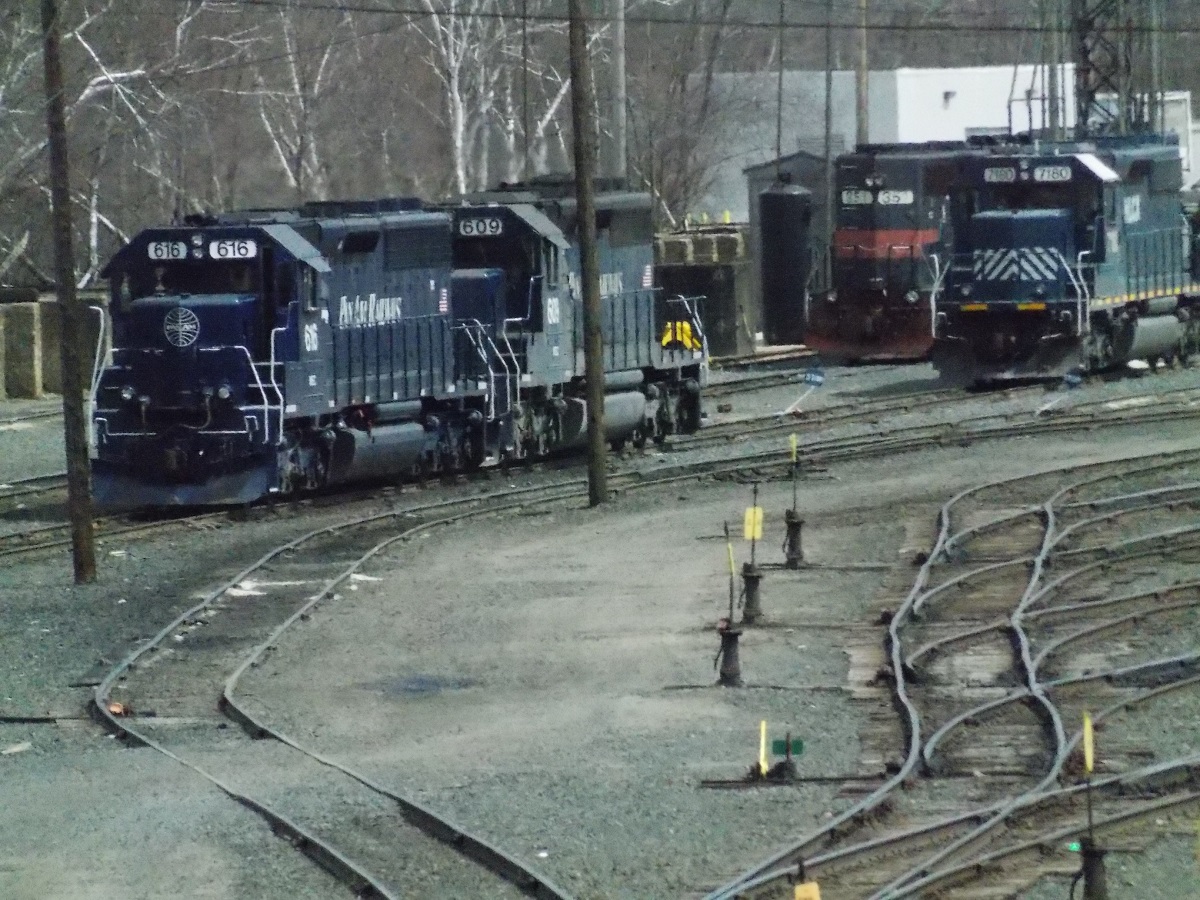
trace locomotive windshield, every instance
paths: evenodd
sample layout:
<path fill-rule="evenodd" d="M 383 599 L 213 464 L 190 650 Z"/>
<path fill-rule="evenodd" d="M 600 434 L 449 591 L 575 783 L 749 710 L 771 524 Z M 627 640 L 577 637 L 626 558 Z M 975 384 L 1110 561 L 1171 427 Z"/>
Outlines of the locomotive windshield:
<path fill-rule="evenodd" d="M 1041 184 L 1024 182 L 1004 185 L 990 185 L 979 194 L 979 209 L 1018 210 L 1074 208 L 1083 195 L 1095 194 L 1095 187 L 1090 191 L 1084 190 L 1080 192 L 1074 184 Z"/>
<path fill-rule="evenodd" d="M 926 227 L 936 219 L 941 207 L 941 198 L 922 198 L 911 189 L 890 189 L 842 188 L 839 198 L 837 227 L 865 230 L 912 229 Z"/>
<path fill-rule="evenodd" d="M 132 299 L 160 295 L 258 294 L 261 289 L 261 272 L 255 261 L 219 261 L 204 259 L 200 260 L 170 260 L 154 261 L 136 268 L 129 273 L 129 288 Z"/>

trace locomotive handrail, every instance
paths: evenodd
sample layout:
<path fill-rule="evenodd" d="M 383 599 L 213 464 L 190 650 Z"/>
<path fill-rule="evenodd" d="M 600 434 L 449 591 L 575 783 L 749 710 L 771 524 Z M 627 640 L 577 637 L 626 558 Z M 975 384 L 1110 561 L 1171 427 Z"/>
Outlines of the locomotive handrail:
<path fill-rule="evenodd" d="M 279 423 L 278 440 L 282 442 L 284 431 L 284 397 L 281 389 L 276 379 L 277 356 L 276 351 L 276 338 L 279 333 L 285 331 L 287 327 L 278 327 L 271 330 L 270 339 L 270 367 L 269 372 L 271 385 L 279 402 Z M 269 442 L 269 428 L 265 428 L 264 433 L 264 443 Z M 264 395 L 264 404 L 266 404 L 265 393 Z"/>
<path fill-rule="evenodd" d="M 491 335 L 483 329 L 481 324 L 481 336 L 486 337 L 496 357 L 504 367 L 506 381 L 509 385 L 507 401 L 510 410 L 516 399 L 516 393 L 519 388 L 518 380 L 515 372 L 509 369 L 508 363 Z M 493 389 L 489 401 L 493 422 L 496 418 L 495 405 L 495 393 Z M 516 362 L 514 357 L 514 367 Z M 489 364 L 489 373 L 491 369 Z"/>
<path fill-rule="evenodd" d="M 506 360 L 480 320 L 474 319 L 464 320 L 455 328 L 461 328 L 487 368 L 489 388 L 488 405 L 488 415 L 489 421 L 495 421 L 497 417 L 496 412 L 496 373 L 488 356 L 486 344 L 490 345 L 495 357 L 504 366 L 506 382 L 512 378 L 512 373 Z M 479 336 L 478 341 L 472 332 L 472 328 L 477 329 Z M 510 387 L 509 402 L 511 406 L 513 395 Z"/>
<path fill-rule="evenodd" d="M 527 295 L 527 308 L 525 317 L 508 318 L 504 319 L 505 324 L 510 323 L 528 323 L 532 321 L 532 302 L 535 283 L 540 280 L 544 280 L 544 276 L 540 274 L 536 274 L 529 278 Z"/>
<path fill-rule="evenodd" d="M 1077 316 L 1079 320 L 1077 328 L 1077 334 L 1090 333 L 1090 303 L 1091 297 L 1083 270 L 1085 257 L 1093 254 L 1091 250 L 1083 250 L 1077 254 L 1075 275 L 1078 277 L 1077 288 L 1077 298 Z M 1071 270 L 1062 255 L 1061 251 L 1056 251 L 1067 270 L 1070 276 Z M 1072 276 L 1074 282 L 1076 277 Z"/>
<path fill-rule="evenodd" d="M 942 270 L 938 254 L 930 253 L 927 257 L 933 262 L 931 263 L 934 273 L 934 281 L 930 292 L 931 336 L 936 339 L 937 321 L 937 299 L 946 275 L 950 269 L 950 265 Z"/>
<path fill-rule="evenodd" d="M 702 386 L 706 384 L 709 370 L 709 347 L 706 334 L 698 311 L 693 309 L 689 298 L 679 295 L 666 298 L 668 304 L 676 303 L 683 306 L 694 329 L 700 338 L 702 358 L 701 360 Z"/>
<path fill-rule="evenodd" d="M 96 304 L 87 307 L 98 314 L 100 320 L 88 402 L 87 423 L 87 438 L 89 450 L 96 450 L 96 434 L 93 420 L 97 407 L 97 398 L 99 386 L 103 370 L 102 357 L 108 355 L 102 353 L 105 338 L 108 327 L 108 318 L 104 309 Z"/>
<path fill-rule="evenodd" d="M 267 401 L 267 393 L 252 357 L 246 345 L 235 345 L 234 349 L 242 351 L 249 363 L 250 371 L 254 378 L 261 397 L 263 398 L 263 408 L 264 422 L 269 414 L 270 407 Z M 269 427 L 265 427 L 263 443 L 267 443 L 269 439 Z M 274 355 L 274 338 L 272 334 L 272 358 Z M 280 394 L 281 404 L 281 423 L 282 421 L 282 397 Z"/>

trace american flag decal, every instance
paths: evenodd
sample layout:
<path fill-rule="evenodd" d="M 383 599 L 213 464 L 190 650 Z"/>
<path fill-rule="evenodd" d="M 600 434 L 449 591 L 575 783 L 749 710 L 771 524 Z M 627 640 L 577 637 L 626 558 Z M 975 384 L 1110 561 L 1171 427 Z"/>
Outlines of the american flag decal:
<path fill-rule="evenodd" d="M 650 289 L 653 285 L 653 270 L 651 265 L 645 265 L 642 277 L 642 289 Z"/>
<path fill-rule="evenodd" d="M 442 314 L 448 313 L 449 309 L 449 304 L 448 289 L 443 287 L 440 291 L 438 306 L 438 312 Z"/>

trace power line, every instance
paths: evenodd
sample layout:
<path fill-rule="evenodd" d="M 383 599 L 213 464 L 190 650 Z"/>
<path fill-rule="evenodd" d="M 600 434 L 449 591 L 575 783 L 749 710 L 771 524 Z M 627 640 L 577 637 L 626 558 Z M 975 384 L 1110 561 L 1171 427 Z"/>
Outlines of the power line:
<path fill-rule="evenodd" d="M 977 34 L 1072 34 L 1070 26 L 1058 28 L 1045 27 L 1035 22 L 1023 23 L 952 22 L 942 23 L 868 23 L 866 31 L 880 33 L 955 34 L 969 32 Z M 307 2 L 300 0 L 237 0 L 236 6 L 315 12 L 359 13 L 373 15 L 396 15 L 416 20 L 455 15 L 451 10 L 437 11 L 405 6 L 386 6 L 342 0 L 335 3 Z M 722 18 L 699 16 L 629 14 L 625 16 L 627 24 L 674 26 L 731 26 L 755 30 L 777 30 L 780 22 L 764 18 Z M 1186 36 L 1200 33 L 1200 22 L 1194 23 L 1175 23 L 1158 27 L 1148 24 L 1132 23 L 1123 30 L 1128 34 L 1139 35 L 1158 33 Z M 784 23 L 785 30 L 823 29 L 828 26 L 836 30 L 851 31 L 861 27 L 858 22 L 829 21 L 818 18 L 808 21 Z M 484 20 L 516 20 L 518 14 L 507 11 L 472 11 L 456 15 Z M 528 13 L 528 20 L 566 27 L 567 17 L 556 13 Z M 607 14 L 591 14 L 586 18 L 589 24 L 612 24 L 616 18 Z M 824 9 L 824 4 L 819 0 L 791 0 L 795 4 Z M 190 0 L 173 0 L 184 4 Z"/>

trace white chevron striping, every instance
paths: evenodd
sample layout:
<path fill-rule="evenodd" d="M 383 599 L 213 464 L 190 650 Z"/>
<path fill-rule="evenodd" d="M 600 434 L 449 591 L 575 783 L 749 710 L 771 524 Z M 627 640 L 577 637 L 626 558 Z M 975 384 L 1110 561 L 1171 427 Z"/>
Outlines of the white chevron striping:
<path fill-rule="evenodd" d="M 976 250 L 972 261 L 976 280 L 993 281 L 1045 281 L 1054 280 L 1060 267 L 1060 262 L 1052 249 L 1043 247 L 1009 248 Z"/>

